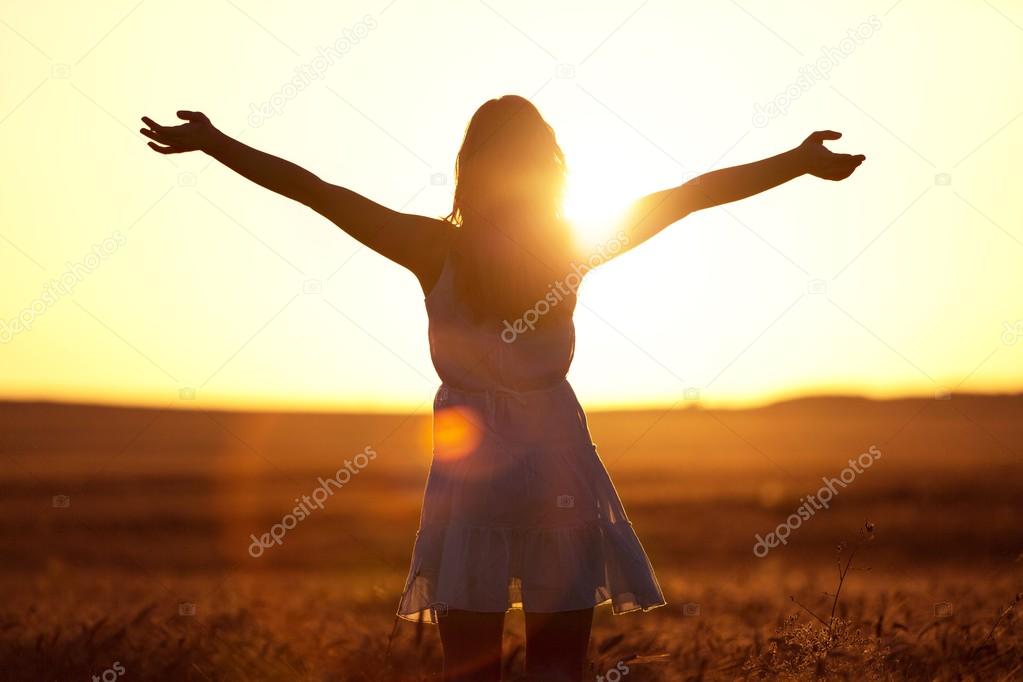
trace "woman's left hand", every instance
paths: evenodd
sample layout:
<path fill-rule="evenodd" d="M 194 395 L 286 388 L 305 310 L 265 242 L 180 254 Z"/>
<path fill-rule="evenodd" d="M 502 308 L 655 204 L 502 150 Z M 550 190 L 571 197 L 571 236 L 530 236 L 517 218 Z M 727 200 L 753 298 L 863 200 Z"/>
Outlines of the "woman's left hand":
<path fill-rule="evenodd" d="M 838 132 L 825 130 L 812 133 L 796 150 L 804 172 L 820 178 L 835 181 L 842 180 L 850 176 L 865 159 L 864 155 L 839 154 L 831 151 L 822 143 L 826 140 L 837 140 L 843 135 Z"/>

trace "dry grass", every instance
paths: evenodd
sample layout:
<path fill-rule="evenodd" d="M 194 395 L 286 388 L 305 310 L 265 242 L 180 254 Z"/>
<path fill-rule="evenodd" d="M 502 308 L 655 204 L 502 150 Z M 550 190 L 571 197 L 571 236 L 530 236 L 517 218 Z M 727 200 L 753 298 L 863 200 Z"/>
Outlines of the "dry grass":
<path fill-rule="evenodd" d="M 84 680 L 120 662 L 132 680 L 439 680 L 440 652 L 436 628 L 400 622 L 388 652 L 397 575 L 375 586 L 333 576 L 229 576 L 222 588 L 220 578 L 164 579 L 86 577 L 57 569 L 24 585 L 4 584 L 6 598 L 0 621 L 3 632 L 3 680 Z M 951 614 L 935 613 L 934 586 L 895 576 L 866 574 L 850 579 L 832 633 L 792 604 L 771 576 L 737 582 L 707 578 L 686 583 L 682 593 L 668 592 L 669 606 L 649 613 L 612 616 L 603 608 L 597 615 L 591 646 L 591 668 L 594 676 L 623 662 L 629 667 L 628 680 L 835 679 L 862 680 L 1014 680 L 1023 676 L 1023 632 L 1015 609 L 1012 577 L 980 582 L 964 574 L 957 580 L 942 578 L 942 594 L 953 598 Z M 505 645 L 507 680 L 521 674 L 524 654 L 521 613 L 509 616 Z M 195 598 L 195 616 L 179 615 L 179 602 Z M 684 615 L 683 603 L 699 603 L 699 615 Z M 811 601 L 817 586 L 811 580 L 802 590 Z"/>
<path fill-rule="evenodd" d="M 440 653 L 436 628 L 395 621 L 393 615 L 409 557 L 428 458 L 424 421 L 385 417 L 154 414 L 0 405 L 2 444 L 0 539 L 0 680 L 88 680 L 120 663 L 126 680 L 438 680 Z M 593 415 L 593 430 L 670 603 L 647 614 L 610 615 L 606 607 L 598 610 L 589 654 L 593 676 L 628 665 L 626 680 L 1023 680 L 1023 646 L 1019 594 L 1023 589 L 1023 457 L 1023 409 L 1018 398 L 1001 403 L 840 404 L 709 415 L 693 411 L 665 418 L 630 452 L 629 447 L 658 414 Z M 371 443 L 381 456 L 334 498 L 258 560 L 247 555 L 248 534 L 263 532 L 344 458 Z M 874 442 L 886 455 L 764 560 L 752 556 L 753 534 L 768 532 L 794 510 L 800 499 Z M 505 633 L 506 679 L 521 677 L 524 651 L 522 614 L 512 613 Z M 875 538 L 860 548 L 839 586 L 836 545 L 854 539 L 865 518 L 876 522 Z M 70 506 L 56 509 L 50 501 L 55 494 L 70 494 Z"/>

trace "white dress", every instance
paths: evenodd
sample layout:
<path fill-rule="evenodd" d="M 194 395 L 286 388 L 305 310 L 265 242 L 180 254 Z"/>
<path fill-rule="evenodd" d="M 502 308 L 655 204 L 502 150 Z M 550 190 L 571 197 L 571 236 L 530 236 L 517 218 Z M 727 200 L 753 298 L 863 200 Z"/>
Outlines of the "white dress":
<path fill-rule="evenodd" d="M 651 565 L 591 440 L 583 410 L 565 377 L 572 359 L 575 334 L 570 314 L 560 322 L 549 320 L 508 343 L 500 335 L 504 325 L 475 325 L 454 295 L 452 263 L 448 257 L 439 280 L 426 298 L 432 360 L 443 383 L 434 400 L 434 452 L 410 569 L 396 615 L 407 620 L 433 623 L 449 609 L 490 612 L 521 608 L 529 612 L 553 612 L 583 609 L 610 602 L 615 614 L 666 604 Z"/>

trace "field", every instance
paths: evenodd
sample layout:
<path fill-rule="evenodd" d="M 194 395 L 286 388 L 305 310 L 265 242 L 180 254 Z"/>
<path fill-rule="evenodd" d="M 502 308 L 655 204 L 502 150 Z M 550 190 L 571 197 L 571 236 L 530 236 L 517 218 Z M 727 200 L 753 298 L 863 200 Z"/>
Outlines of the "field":
<path fill-rule="evenodd" d="M 0 679 L 27 680 L 390 680 L 439 679 L 440 655 L 436 628 L 393 619 L 408 562 L 431 448 L 428 415 L 378 415 L 242 413 L 0 403 L 0 548 Z M 599 608 L 591 645 L 591 673 L 607 680 L 832 679 L 869 680 L 1023 680 L 1023 397 L 954 395 L 948 400 L 872 401 L 854 398 L 811 398 L 754 409 L 594 413 L 590 419 L 593 436 L 662 583 L 669 605 L 648 613 L 617 616 Z M 304 520 L 254 558 L 249 546 L 340 466 L 368 446 L 379 455 Z M 761 559 L 753 554 L 756 535 L 767 537 L 821 487 L 872 446 L 881 455 Z M 507 680 L 522 674 L 522 614 L 511 613 L 506 633 Z M 856 548 L 836 602 L 840 571 Z"/>

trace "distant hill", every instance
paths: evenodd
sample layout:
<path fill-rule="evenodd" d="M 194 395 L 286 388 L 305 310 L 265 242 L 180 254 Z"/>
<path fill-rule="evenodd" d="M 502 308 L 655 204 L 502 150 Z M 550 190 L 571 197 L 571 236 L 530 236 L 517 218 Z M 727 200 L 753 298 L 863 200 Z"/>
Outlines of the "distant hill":
<path fill-rule="evenodd" d="M 609 467 L 624 458 L 637 466 L 663 463 L 665 457 L 687 468 L 778 465 L 797 466 L 807 461 L 855 456 L 871 445 L 893 449 L 893 462 L 924 467 L 929 462 L 976 464 L 984 459 L 1023 462 L 1023 395 L 956 394 L 947 400 L 916 398 L 876 400 L 852 396 L 801 397 L 751 409 L 705 409 L 681 406 L 673 410 L 595 411 L 589 417 L 592 435 Z M 386 458 L 399 467 L 415 462 L 422 466 L 429 461 L 431 432 L 428 406 L 413 414 L 299 413 L 146 408 L 36 402 L 0 402 L 0 451 L 11 455 L 102 454 L 128 450 L 136 454 L 173 454 L 183 457 L 208 457 L 223 453 L 264 453 L 286 466 L 336 459 L 340 451 L 370 445 L 395 456 Z"/>

